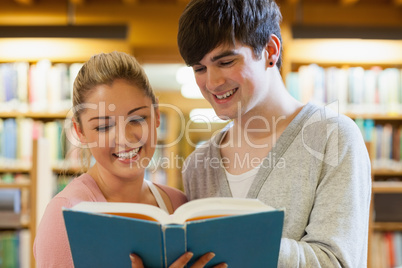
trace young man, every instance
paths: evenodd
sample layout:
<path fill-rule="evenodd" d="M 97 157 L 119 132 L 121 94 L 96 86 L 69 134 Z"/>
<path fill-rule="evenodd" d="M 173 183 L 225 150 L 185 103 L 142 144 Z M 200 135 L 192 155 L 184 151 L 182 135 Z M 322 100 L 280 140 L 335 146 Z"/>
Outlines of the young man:
<path fill-rule="evenodd" d="M 187 64 L 193 67 L 197 83 L 203 95 L 210 103 L 219 117 L 232 120 L 230 125 L 190 155 L 183 166 L 184 187 L 189 200 L 217 196 L 257 198 L 271 206 L 285 209 L 285 219 L 280 251 L 278 267 L 367 267 L 368 226 L 371 185 L 370 162 L 366 148 L 359 130 L 352 120 L 326 107 L 319 107 L 310 103 L 303 105 L 288 94 L 280 74 L 282 47 L 280 29 L 281 14 L 277 5 L 273 0 L 192 0 L 185 9 L 179 21 L 178 43 L 181 55 Z"/>

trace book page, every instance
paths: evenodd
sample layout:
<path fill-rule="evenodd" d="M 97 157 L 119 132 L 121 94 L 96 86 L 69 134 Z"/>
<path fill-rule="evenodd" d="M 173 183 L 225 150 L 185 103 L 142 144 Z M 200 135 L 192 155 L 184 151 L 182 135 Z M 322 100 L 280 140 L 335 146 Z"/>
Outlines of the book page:
<path fill-rule="evenodd" d="M 271 207 L 266 205 L 260 201 L 256 199 L 228 198 L 217 197 L 219 198 L 207 198 L 203 199 L 193 200 L 179 207 L 174 213 L 172 217 L 174 218 L 172 221 L 180 224 L 188 221 L 205 219 L 232 215 L 236 215 L 247 214 L 255 212 L 276 210 Z"/>
<path fill-rule="evenodd" d="M 158 207 L 146 204 L 133 203 L 113 202 L 81 202 L 69 210 L 77 211 L 93 213 L 99 213 L 112 215 L 139 219 L 144 220 L 156 221 L 162 223 L 160 224 L 165 224 L 171 222 L 169 215 L 164 211 Z"/>
<path fill-rule="evenodd" d="M 170 215 L 161 209 L 155 206 L 145 204 L 114 202 L 82 202 L 70 209 L 72 210 L 93 213 L 100 213 L 112 215 L 139 219 L 159 222 L 162 224 L 183 224 L 188 221 L 202 220 L 211 218 L 235 215 L 247 214 L 255 212 L 276 210 L 256 199 L 228 198 L 216 197 L 218 198 L 209 198 L 193 200 L 181 206 L 171 215 Z"/>

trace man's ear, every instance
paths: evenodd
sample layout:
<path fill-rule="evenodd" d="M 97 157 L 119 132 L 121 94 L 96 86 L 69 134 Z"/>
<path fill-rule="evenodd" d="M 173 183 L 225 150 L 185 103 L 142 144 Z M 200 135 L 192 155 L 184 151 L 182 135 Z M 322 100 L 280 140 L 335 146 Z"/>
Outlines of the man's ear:
<path fill-rule="evenodd" d="M 266 53 L 265 54 L 264 56 L 266 57 L 266 65 L 267 67 L 271 67 L 276 66 L 276 64 L 280 56 L 281 46 L 280 40 L 279 39 L 275 34 L 271 34 L 271 36 L 265 48 Z"/>
<path fill-rule="evenodd" d="M 79 124 L 74 117 L 73 119 L 72 117 L 72 121 L 74 129 L 78 137 L 80 142 L 83 144 L 87 143 L 86 142 L 86 140 L 85 135 L 84 135 L 82 130 Z"/>

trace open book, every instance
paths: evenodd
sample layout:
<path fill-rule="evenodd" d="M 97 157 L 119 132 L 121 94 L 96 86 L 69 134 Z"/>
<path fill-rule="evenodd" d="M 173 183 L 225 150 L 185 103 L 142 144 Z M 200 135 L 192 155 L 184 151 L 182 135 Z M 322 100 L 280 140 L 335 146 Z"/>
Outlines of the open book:
<path fill-rule="evenodd" d="M 141 256 L 145 267 L 167 267 L 185 252 L 190 251 L 194 253 L 193 262 L 207 252 L 213 252 L 217 255 L 207 264 L 212 266 L 225 261 L 231 267 L 276 267 L 278 259 L 283 223 L 284 212 L 270 207 L 255 199 L 215 198 L 209 198 L 190 201 L 177 209 L 172 216 L 157 207 L 149 205 L 132 203 L 92 202 L 83 202 L 69 209 L 63 209 L 63 213 L 75 267 L 131 267 L 129 253 L 135 253 Z"/>

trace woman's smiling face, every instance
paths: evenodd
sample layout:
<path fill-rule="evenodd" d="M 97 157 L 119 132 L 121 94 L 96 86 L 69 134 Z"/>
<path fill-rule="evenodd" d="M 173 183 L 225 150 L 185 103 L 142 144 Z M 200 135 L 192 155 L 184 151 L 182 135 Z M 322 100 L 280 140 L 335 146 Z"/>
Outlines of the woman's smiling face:
<path fill-rule="evenodd" d="M 150 98 L 145 95 L 143 90 L 132 84 L 122 79 L 117 79 L 110 85 L 103 84 L 95 87 L 85 99 L 84 110 L 80 117 L 80 141 L 88 145 L 99 169 L 111 175 L 123 178 L 133 178 L 133 176 L 143 175 L 145 169 L 149 163 L 154 153 L 157 140 L 156 131 L 160 123 L 159 118 L 159 112 Z"/>

